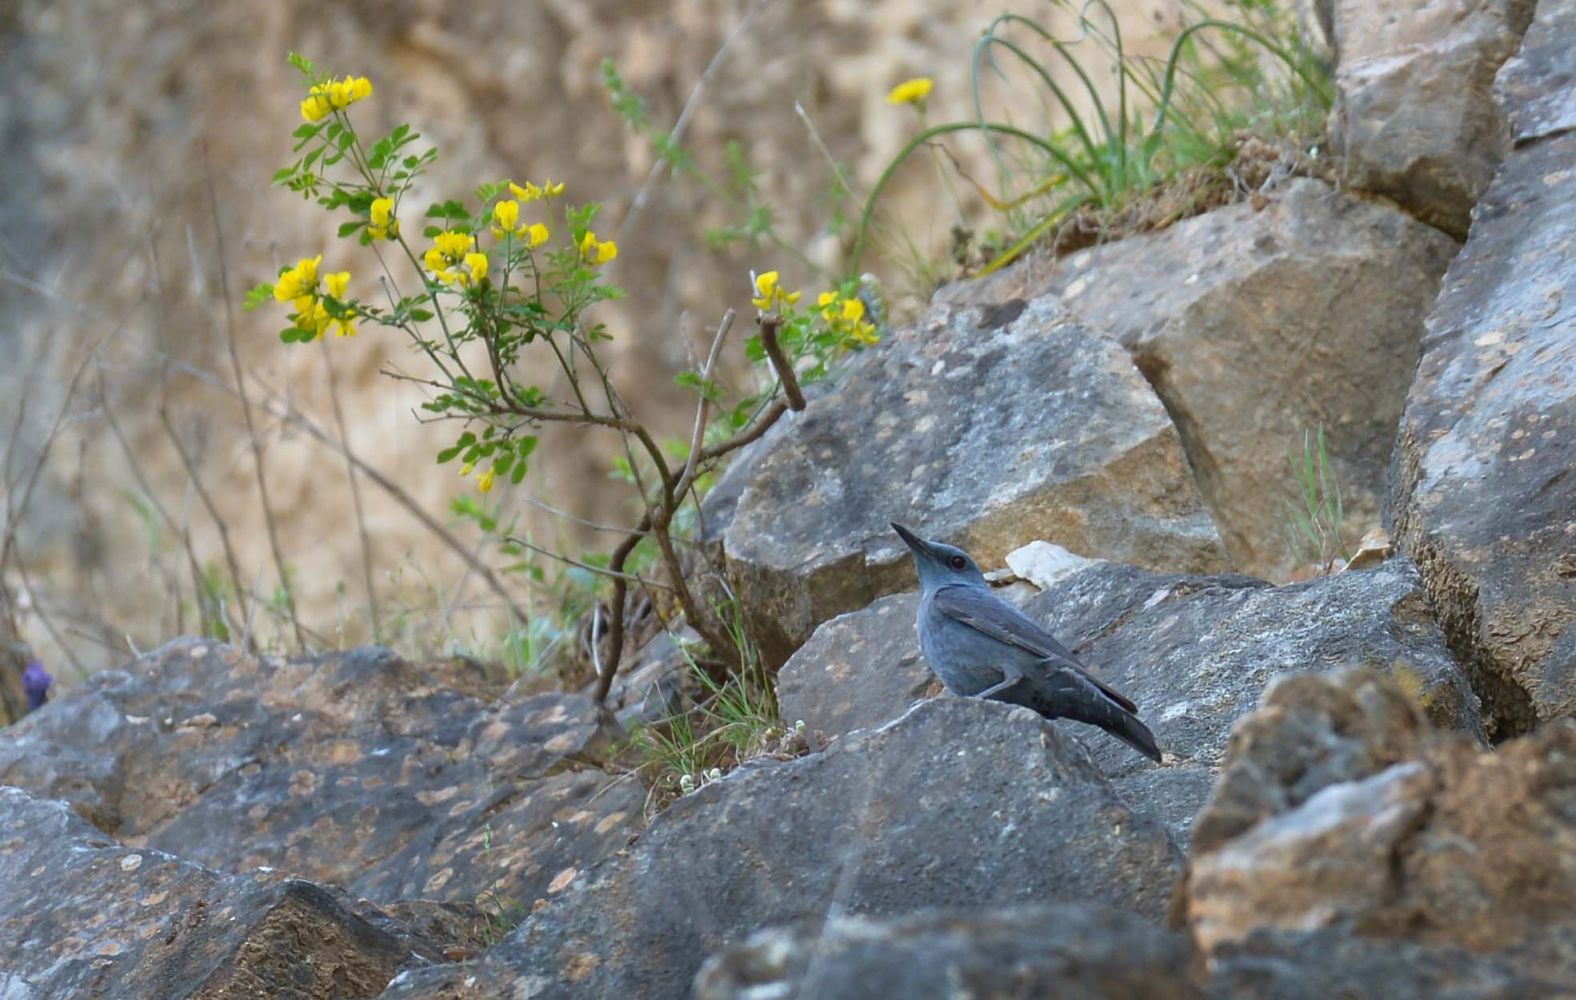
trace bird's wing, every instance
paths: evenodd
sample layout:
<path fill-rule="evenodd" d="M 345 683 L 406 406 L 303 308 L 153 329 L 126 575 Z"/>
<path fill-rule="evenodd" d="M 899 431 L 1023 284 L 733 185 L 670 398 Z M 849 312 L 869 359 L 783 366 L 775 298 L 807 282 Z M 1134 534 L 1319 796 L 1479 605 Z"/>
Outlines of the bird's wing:
<path fill-rule="evenodd" d="M 1042 627 L 1021 612 L 990 594 L 971 587 L 945 586 L 936 592 L 932 605 L 941 613 L 986 635 L 1054 663 L 1056 667 L 1070 670 L 1089 682 L 1127 711 L 1136 712 L 1138 707 L 1129 699 L 1106 685 L 1083 669 L 1071 652 Z"/>

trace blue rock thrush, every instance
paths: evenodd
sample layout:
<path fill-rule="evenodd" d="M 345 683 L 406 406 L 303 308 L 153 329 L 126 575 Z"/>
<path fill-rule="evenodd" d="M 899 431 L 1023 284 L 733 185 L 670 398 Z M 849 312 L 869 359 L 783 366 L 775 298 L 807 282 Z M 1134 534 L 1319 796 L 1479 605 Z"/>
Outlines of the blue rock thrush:
<path fill-rule="evenodd" d="M 900 524 L 891 524 L 913 553 L 922 589 L 916 625 L 922 650 L 932 669 L 950 692 L 964 696 L 991 698 L 1027 707 L 1048 718 L 1066 718 L 1099 727 L 1158 763 L 1162 756 L 1152 734 L 1136 715 L 1136 704 L 1090 675 L 1061 643 L 1026 615 L 992 594 L 978 566 L 963 550 L 935 541 L 925 541 Z"/>

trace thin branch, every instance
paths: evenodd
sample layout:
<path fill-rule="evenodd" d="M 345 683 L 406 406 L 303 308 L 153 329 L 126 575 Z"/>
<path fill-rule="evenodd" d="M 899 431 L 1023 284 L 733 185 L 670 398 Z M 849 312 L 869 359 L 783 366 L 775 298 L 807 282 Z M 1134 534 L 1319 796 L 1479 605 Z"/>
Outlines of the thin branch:
<path fill-rule="evenodd" d="M 674 587 L 646 578 L 613 570 L 609 568 L 595 566 L 551 550 L 516 536 L 506 536 L 506 541 L 574 567 L 613 579 L 636 583 L 644 587 L 673 591 Z"/>
<path fill-rule="evenodd" d="M 623 607 L 627 596 L 627 582 L 622 571 L 629 557 L 638 544 L 652 528 L 652 515 L 649 509 L 638 524 L 615 549 L 610 558 L 610 570 L 620 575 L 614 578 L 612 599 L 610 603 L 611 615 L 610 642 L 609 654 L 599 675 L 593 698 L 598 705 L 604 702 L 621 661 L 625 635 Z"/>
<path fill-rule="evenodd" d="M 286 569 L 275 516 L 269 495 L 262 443 L 256 427 L 237 348 L 228 282 L 227 259 L 216 191 L 211 169 L 207 167 L 205 146 L 205 178 L 216 245 L 217 262 L 223 306 L 225 340 L 252 453 L 255 476 L 274 564 L 299 649 L 306 649 L 306 643 Z"/>
<path fill-rule="evenodd" d="M 346 468 L 360 543 L 362 566 L 369 610 L 374 635 L 381 635 L 381 625 L 374 579 L 371 552 L 358 476 L 353 463 L 347 457 Z M 339 391 L 338 378 L 329 353 L 326 339 L 319 338 L 325 365 L 333 414 L 340 440 L 348 442 L 348 433 Z"/>
<path fill-rule="evenodd" d="M 780 314 L 760 314 L 756 319 L 765 352 L 783 387 L 790 408 L 796 412 L 804 410 L 807 404 L 796 375 L 778 340 L 778 334 L 783 322 Z"/>
<path fill-rule="evenodd" d="M 180 458 L 188 478 L 214 525 L 221 542 L 233 590 L 238 606 L 245 600 L 247 592 L 242 587 L 238 561 L 231 543 L 227 524 L 201 479 L 194 459 L 187 453 L 171 420 L 166 406 L 162 402 L 158 409 L 158 416 L 173 446 Z M 249 633 L 242 645 L 249 651 L 255 653 L 258 648 Z M 197 600 L 201 602 L 201 580 L 193 581 L 198 588 Z M 192 550 L 187 538 L 188 551 Z"/>
<path fill-rule="evenodd" d="M 679 477 L 677 492 L 681 499 L 687 492 L 696 472 L 709 412 L 710 395 L 708 389 L 722 345 L 735 319 L 736 312 L 730 307 L 724 314 L 710 348 L 707 359 L 700 374 L 701 383 L 697 408 L 686 464 Z"/>

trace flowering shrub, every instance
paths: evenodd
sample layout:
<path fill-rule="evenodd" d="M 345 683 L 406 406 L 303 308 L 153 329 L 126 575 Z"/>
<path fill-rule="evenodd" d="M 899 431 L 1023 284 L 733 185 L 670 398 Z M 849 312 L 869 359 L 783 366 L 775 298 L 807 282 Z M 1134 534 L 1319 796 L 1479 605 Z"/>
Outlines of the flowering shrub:
<path fill-rule="evenodd" d="M 445 200 L 418 211 L 407 201 L 412 188 L 437 158 L 435 149 L 417 150 L 418 135 L 403 123 L 368 145 L 354 127 L 349 108 L 374 94 L 366 77 L 326 77 L 309 61 L 292 53 L 291 62 L 307 80 L 292 163 L 276 173 L 273 181 L 342 218 L 337 235 L 372 251 L 388 293 L 381 302 L 355 295 L 356 279 L 351 270 L 323 271 L 324 254 L 304 258 L 248 292 L 247 309 L 274 299 L 289 309 L 280 340 L 293 344 L 375 327 L 394 329 L 431 365 L 428 375 L 394 375 L 426 386 L 428 419 L 455 424 L 453 442 L 436 454 L 439 464 L 457 461 L 481 492 L 524 479 L 542 424 L 559 421 L 621 434 L 643 514 L 605 563 L 613 592 L 609 606 L 621 612 L 628 582 L 672 590 L 686 618 L 722 656 L 726 645 L 684 581 L 672 535 L 675 516 L 703 478 L 729 452 L 757 438 L 786 411 L 806 405 L 798 383 L 824 375 L 831 357 L 876 342 L 876 330 L 855 285 L 827 291 L 813 310 L 797 308 L 801 293 L 783 290 L 775 270 L 751 279 L 758 330 L 746 352 L 763 370 L 758 389 L 726 406 L 713 370 L 734 316 L 725 313 L 704 366 L 677 379 L 697 396 L 696 422 L 688 448 L 676 456 L 666 453 L 617 392 L 598 348 L 611 334 L 588 314 L 598 304 L 624 294 L 605 277 L 620 248 L 592 228 L 601 206 L 573 201 L 563 182 L 498 180 L 479 184 L 471 201 Z M 665 580 L 646 580 L 625 572 L 633 552 L 645 545 L 662 561 Z M 612 652 L 602 670 L 603 693 L 621 654 L 622 613 L 611 614 Z M 558 399 L 530 378 L 544 363 L 569 386 Z M 505 538 L 505 552 L 516 556 L 526 543 Z"/>

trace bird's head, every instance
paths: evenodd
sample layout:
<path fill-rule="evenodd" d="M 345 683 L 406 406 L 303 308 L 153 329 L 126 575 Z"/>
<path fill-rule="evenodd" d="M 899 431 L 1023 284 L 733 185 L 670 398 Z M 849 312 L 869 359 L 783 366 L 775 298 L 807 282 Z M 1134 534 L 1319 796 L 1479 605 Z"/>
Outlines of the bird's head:
<path fill-rule="evenodd" d="M 986 586 L 984 575 L 971 557 L 961 549 L 935 540 L 924 540 L 902 525 L 893 522 L 891 526 L 912 551 L 922 588 L 928 591 L 950 584 Z"/>

